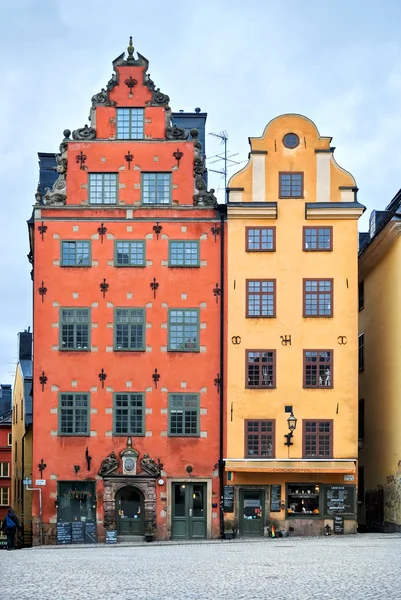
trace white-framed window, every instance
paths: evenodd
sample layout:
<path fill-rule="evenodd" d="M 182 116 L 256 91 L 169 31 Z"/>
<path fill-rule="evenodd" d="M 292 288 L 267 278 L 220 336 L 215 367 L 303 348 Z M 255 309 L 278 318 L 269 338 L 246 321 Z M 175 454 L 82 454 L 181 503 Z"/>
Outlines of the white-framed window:
<path fill-rule="evenodd" d="M 117 139 L 129 140 L 140 139 L 144 138 L 144 108 L 116 108 L 117 116 Z"/>
<path fill-rule="evenodd" d="M 9 488 L 7 487 L 0 487 L 0 506 L 9 506 Z"/>
<path fill-rule="evenodd" d="M 9 477 L 10 475 L 10 463 L 6 462 L 0 462 L 0 477 Z"/>

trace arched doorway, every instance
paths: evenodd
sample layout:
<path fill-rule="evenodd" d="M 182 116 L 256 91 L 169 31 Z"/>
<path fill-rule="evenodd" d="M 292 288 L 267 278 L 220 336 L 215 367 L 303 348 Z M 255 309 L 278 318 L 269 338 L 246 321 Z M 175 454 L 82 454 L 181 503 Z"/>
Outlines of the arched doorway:
<path fill-rule="evenodd" d="M 115 498 L 116 520 L 117 530 L 119 535 L 144 535 L 144 498 L 142 492 L 138 489 L 132 486 L 127 486 L 120 489 L 116 494 Z"/>

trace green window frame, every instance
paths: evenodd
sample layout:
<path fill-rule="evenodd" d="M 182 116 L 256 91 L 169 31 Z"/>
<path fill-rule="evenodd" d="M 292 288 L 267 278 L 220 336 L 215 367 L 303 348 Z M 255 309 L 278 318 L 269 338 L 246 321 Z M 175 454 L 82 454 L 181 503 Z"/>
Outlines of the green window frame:
<path fill-rule="evenodd" d="M 198 240 L 169 240 L 169 267 L 200 267 L 200 244 Z"/>
<path fill-rule="evenodd" d="M 118 196 L 118 173 L 89 173 L 88 188 L 89 204 L 100 204 L 102 205 L 117 204 Z"/>
<path fill-rule="evenodd" d="M 91 266 L 91 241 L 87 240 L 61 240 L 61 245 L 60 266 L 77 267 L 87 267 Z"/>
<path fill-rule="evenodd" d="M 115 308 L 114 313 L 114 350 L 119 351 L 141 351 L 145 349 L 145 332 L 146 328 L 145 315 L 145 309 L 141 308 L 126 308 Z"/>
<path fill-rule="evenodd" d="M 58 436 L 88 436 L 90 433 L 90 393 L 63 392 L 59 393 L 58 412 Z"/>
<path fill-rule="evenodd" d="M 114 264 L 118 267 L 146 267 L 146 244 L 144 240 L 117 240 L 115 243 Z"/>
<path fill-rule="evenodd" d="M 171 204 L 172 200 L 172 195 L 171 191 L 172 187 L 171 182 L 171 173 L 167 172 L 146 172 L 141 174 L 141 202 L 146 205 L 151 204 Z"/>
<path fill-rule="evenodd" d="M 59 348 L 63 351 L 90 351 L 90 329 L 91 321 L 89 308 L 80 308 L 60 307 L 60 321 L 59 325 L 60 333 Z"/>
<path fill-rule="evenodd" d="M 190 308 L 188 309 L 169 309 L 168 314 L 168 350 L 178 352 L 199 352 L 200 327 L 199 318 L 199 309 Z"/>
<path fill-rule="evenodd" d="M 129 140 L 144 139 L 144 108 L 116 108 L 117 134 L 117 139 Z"/>
<path fill-rule="evenodd" d="M 173 437 L 178 436 L 192 437 L 200 435 L 200 401 L 199 394 L 193 393 L 170 393 L 168 399 L 168 435 Z"/>
<path fill-rule="evenodd" d="M 114 394 L 113 417 L 113 435 L 118 436 L 141 436 L 145 435 L 145 394 L 138 392 L 118 392 Z"/>

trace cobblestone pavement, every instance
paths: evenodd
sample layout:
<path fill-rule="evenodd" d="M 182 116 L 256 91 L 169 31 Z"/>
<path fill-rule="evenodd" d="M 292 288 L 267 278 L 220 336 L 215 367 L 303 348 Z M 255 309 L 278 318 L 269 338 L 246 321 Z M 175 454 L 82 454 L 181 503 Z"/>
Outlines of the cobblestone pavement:
<path fill-rule="evenodd" d="M 192 544 L 163 545 L 149 544 L 145 546 L 48 547 L 0 553 L 1 574 L 0 595 L 1 600 L 153 600 L 212 600 L 272 599 L 276 600 L 343 599 L 361 600 L 382 599 L 401 599 L 401 535 L 369 535 L 339 537 L 271 539 L 252 541 L 232 541 Z"/>

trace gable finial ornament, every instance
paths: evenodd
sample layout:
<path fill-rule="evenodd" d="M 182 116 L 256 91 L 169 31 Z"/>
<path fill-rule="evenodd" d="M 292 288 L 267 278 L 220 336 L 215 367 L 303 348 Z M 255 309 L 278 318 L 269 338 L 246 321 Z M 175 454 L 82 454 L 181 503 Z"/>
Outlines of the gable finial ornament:
<path fill-rule="evenodd" d="M 171 126 L 173 127 L 167 127 L 165 131 L 166 138 L 169 140 L 184 140 L 189 138 L 189 131 L 183 128 L 181 128 L 175 125 Z"/>
<path fill-rule="evenodd" d="M 134 48 L 132 42 L 132 36 L 130 36 L 129 40 L 129 44 L 127 48 L 128 55 L 127 59 L 127 63 L 131 63 L 135 62 L 134 56 Z"/>
<path fill-rule="evenodd" d="M 55 155 L 57 164 L 57 165 L 52 168 L 59 174 L 51 189 L 47 187 L 43 198 L 45 205 L 61 206 L 66 204 L 66 175 L 68 163 L 67 156 L 67 143 L 68 139 L 67 134 L 68 130 L 64 130 L 64 138 L 59 147 L 60 153 Z"/>

